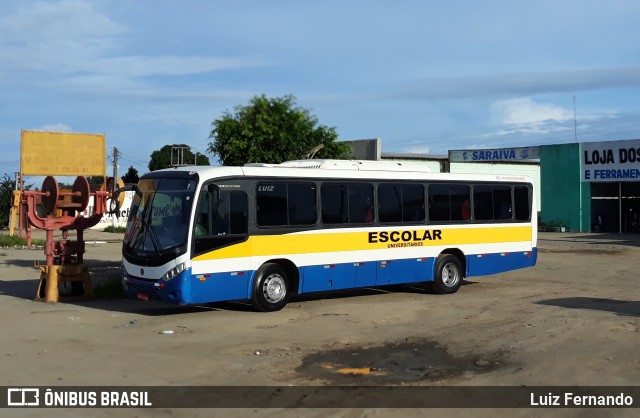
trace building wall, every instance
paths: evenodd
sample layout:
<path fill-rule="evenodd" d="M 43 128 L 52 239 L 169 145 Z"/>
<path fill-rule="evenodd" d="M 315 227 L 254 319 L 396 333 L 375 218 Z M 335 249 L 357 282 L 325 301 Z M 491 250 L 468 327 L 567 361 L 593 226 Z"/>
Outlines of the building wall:
<path fill-rule="evenodd" d="M 570 231 L 590 231 L 591 225 L 590 202 L 590 183 L 581 183 L 580 152 L 580 144 L 563 144 L 559 145 L 540 146 L 540 155 L 541 171 L 540 176 L 542 200 L 540 225 L 559 226 L 564 226 Z"/>
<path fill-rule="evenodd" d="M 357 140 L 343 141 L 341 142 L 351 147 L 352 151 L 348 158 L 359 160 L 381 160 L 381 141 L 378 137 L 374 139 L 365 139 Z"/>
<path fill-rule="evenodd" d="M 517 164 L 501 163 L 478 163 L 456 162 L 450 162 L 450 172 L 455 173 L 495 174 L 512 175 L 526 175 L 532 178 L 534 186 L 534 190 L 536 194 L 537 210 L 539 213 L 541 210 L 541 195 L 540 164 L 521 163 Z"/>

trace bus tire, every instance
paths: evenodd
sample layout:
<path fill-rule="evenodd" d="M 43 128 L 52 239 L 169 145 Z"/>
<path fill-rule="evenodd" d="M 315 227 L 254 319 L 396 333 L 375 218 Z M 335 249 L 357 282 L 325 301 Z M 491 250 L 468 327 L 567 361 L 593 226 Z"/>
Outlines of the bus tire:
<path fill-rule="evenodd" d="M 271 312 L 281 310 L 287 303 L 290 295 L 289 280 L 284 270 L 280 265 L 273 263 L 268 263 L 261 266 L 258 270 L 255 277 L 252 296 L 252 304 L 255 309 L 262 312 Z"/>
<path fill-rule="evenodd" d="M 437 259 L 435 268 L 434 281 L 429 283 L 429 287 L 434 293 L 443 294 L 449 294 L 457 292 L 461 285 L 463 277 L 463 268 L 459 258 L 451 254 L 441 254 Z"/>

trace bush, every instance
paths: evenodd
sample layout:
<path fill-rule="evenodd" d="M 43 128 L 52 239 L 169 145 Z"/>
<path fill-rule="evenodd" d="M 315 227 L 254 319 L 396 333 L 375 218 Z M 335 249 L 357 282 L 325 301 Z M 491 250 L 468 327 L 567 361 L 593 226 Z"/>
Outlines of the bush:
<path fill-rule="evenodd" d="M 16 235 L 12 236 L 3 234 L 0 234 L 0 247 L 25 247 L 27 244 L 27 238 L 21 238 Z M 40 239 L 32 239 L 32 246 L 44 246 L 44 240 Z"/>
<path fill-rule="evenodd" d="M 103 232 L 116 233 L 124 233 L 126 229 L 125 227 L 121 227 L 107 226 L 103 231 Z"/>

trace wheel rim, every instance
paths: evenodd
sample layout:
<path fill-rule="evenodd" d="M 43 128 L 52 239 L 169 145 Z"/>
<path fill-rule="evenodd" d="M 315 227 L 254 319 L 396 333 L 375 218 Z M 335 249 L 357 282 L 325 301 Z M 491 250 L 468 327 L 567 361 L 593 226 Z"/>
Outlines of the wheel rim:
<path fill-rule="evenodd" d="M 265 279 L 263 287 L 263 294 L 266 300 L 270 303 L 277 303 L 283 300 L 286 294 L 286 285 L 285 281 L 283 277 L 277 274 L 271 274 Z"/>
<path fill-rule="evenodd" d="M 455 263 L 450 262 L 450 263 L 445 264 L 442 270 L 442 281 L 445 286 L 450 288 L 456 286 L 460 280 L 460 276 L 458 268 Z"/>

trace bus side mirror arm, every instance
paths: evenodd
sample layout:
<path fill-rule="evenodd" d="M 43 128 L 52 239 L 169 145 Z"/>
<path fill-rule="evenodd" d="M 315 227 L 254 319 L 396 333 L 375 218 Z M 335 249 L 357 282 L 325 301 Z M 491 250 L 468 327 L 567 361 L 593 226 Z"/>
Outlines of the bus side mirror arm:
<path fill-rule="evenodd" d="M 121 205 L 120 198 L 120 194 L 127 191 L 137 191 L 137 184 L 130 184 L 123 187 L 118 188 L 114 191 L 111 197 L 111 203 L 109 208 L 107 212 L 110 214 L 116 214 L 117 217 L 119 217 L 119 210 Z"/>

